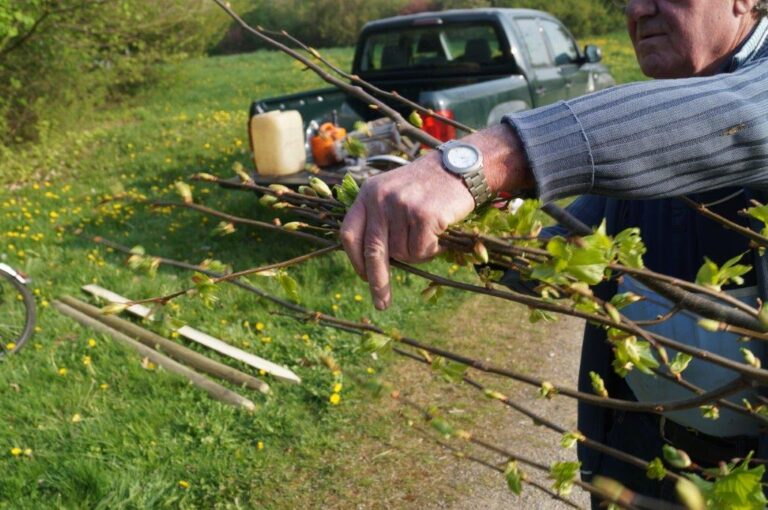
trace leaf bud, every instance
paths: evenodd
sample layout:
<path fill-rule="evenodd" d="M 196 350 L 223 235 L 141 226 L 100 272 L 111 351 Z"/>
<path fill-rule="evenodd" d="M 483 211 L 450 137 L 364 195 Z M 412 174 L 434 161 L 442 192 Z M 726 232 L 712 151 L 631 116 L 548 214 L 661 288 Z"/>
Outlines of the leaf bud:
<path fill-rule="evenodd" d="M 115 315 L 120 313 L 129 308 L 130 304 L 126 303 L 118 303 L 114 302 L 102 307 L 100 311 L 102 315 Z"/>
<path fill-rule="evenodd" d="M 673 446 L 665 444 L 663 447 L 663 452 L 664 460 L 671 466 L 680 469 L 684 469 L 690 467 L 692 463 L 690 458 L 685 451 L 673 447 Z"/>
<path fill-rule="evenodd" d="M 260 204 L 266 207 L 270 207 L 277 203 L 278 201 L 277 197 L 270 195 L 263 195 L 259 200 Z"/>
<path fill-rule="evenodd" d="M 699 488 L 692 482 L 684 478 L 680 478 L 677 482 L 675 488 L 676 494 L 687 510 L 706 510 L 707 506 Z"/>
<path fill-rule="evenodd" d="M 283 225 L 283 228 L 288 231 L 295 231 L 301 228 L 308 226 L 308 224 L 303 222 L 293 221 L 295 222 L 290 222 Z"/>
<path fill-rule="evenodd" d="M 476 255 L 482 264 L 488 264 L 489 260 L 489 257 L 487 249 L 481 241 L 477 241 L 474 245 L 473 250 Z"/>
<path fill-rule="evenodd" d="M 714 332 L 720 331 L 721 327 L 721 323 L 717 321 L 709 319 L 702 319 L 697 322 L 699 326 L 707 331 Z"/>
<path fill-rule="evenodd" d="M 215 182 L 219 180 L 218 179 L 217 177 L 211 174 L 202 172 L 200 172 L 194 175 L 194 179 L 211 182 Z"/>
<path fill-rule="evenodd" d="M 271 184 L 267 187 L 273 191 L 275 192 L 276 196 L 280 196 L 284 193 L 293 191 L 291 189 L 284 185 L 278 184 Z"/>
<path fill-rule="evenodd" d="M 761 363 L 760 359 L 755 356 L 749 349 L 741 347 L 740 350 L 742 353 L 746 363 L 747 363 L 755 368 L 761 368 Z"/>
<path fill-rule="evenodd" d="M 331 190 L 325 182 L 318 178 L 313 176 L 309 178 L 309 184 L 317 193 L 320 197 L 327 198 L 331 198 L 332 194 Z"/>
<path fill-rule="evenodd" d="M 310 186 L 302 185 L 298 188 L 299 193 L 303 195 L 314 197 L 318 196 L 317 192 L 312 188 Z"/>
<path fill-rule="evenodd" d="M 413 110 L 410 114 L 408 118 L 408 121 L 413 125 L 418 128 L 422 128 L 423 126 L 423 122 L 422 118 L 417 111 Z"/>

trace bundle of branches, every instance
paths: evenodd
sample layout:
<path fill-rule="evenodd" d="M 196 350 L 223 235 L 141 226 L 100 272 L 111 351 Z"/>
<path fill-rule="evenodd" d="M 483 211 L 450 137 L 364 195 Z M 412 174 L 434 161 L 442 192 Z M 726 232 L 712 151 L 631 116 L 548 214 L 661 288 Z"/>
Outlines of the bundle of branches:
<path fill-rule="evenodd" d="M 259 194 L 261 205 L 296 216 L 296 221 L 270 223 L 236 216 L 196 203 L 189 184 L 177 182 L 180 202 L 152 202 L 157 207 L 185 208 L 221 219 L 222 230 L 240 224 L 280 231 L 316 244 L 321 248 L 293 259 L 233 273 L 134 252 L 130 255 L 133 266 L 168 264 L 196 271 L 189 288 L 141 301 L 164 304 L 183 294 L 211 298 L 219 283 L 229 282 L 272 301 L 298 320 L 306 320 L 362 335 L 365 348 L 372 351 L 388 350 L 438 371 L 451 381 L 467 384 L 486 396 L 561 435 L 563 446 L 581 444 L 644 470 L 649 478 L 674 482 L 684 507 L 697 509 L 712 506 L 762 507 L 766 503 L 761 484 L 765 461 L 750 455 L 742 459 L 726 459 L 714 470 L 693 464 L 688 453 L 670 446 L 650 462 L 603 444 L 542 417 L 508 396 L 471 378 L 472 370 L 521 382 L 536 389 L 542 398 L 568 398 L 611 409 L 659 414 L 697 408 L 706 419 L 717 420 L 721 410 L 743 415 L 763 426 L 768 422 L 768 402 L 758 391 L 768 385 L 768 372 L 749 348 L 741 347 L 742 360 L 732 359 L 657 333 L 655 327 L 682 313 L 695 313 L 703 330 L 732 332 L 745 341 L 768 341 L 768 307 L 759 302 L 749 305 L 722 291 L 724 285 L 739 284 L 750 267 L 733 258 L 720 266 L 707 260 L 692 283 L 649 270 L 643 263 L 644 245 L 637 228 L 609 236 L 604 224 L 592 231 L 555 206 L 542 208 L 569 231 L 566 235 L 542 236 L 544 218 L 536 200 L 494 203 L 442 234 L 440 241 L 452 262 L 477 268 L 479 281 L 471 284 L 392 260 L 392 265 L 425 279 L 424 298 L 437 300 L 443 288 L 453 288 L 518 303 L 529 308 L 531 321 L 552 320 L 558 314 L 578 317 L 604 329 L 614 352 L 613 370 L 621 377 L 659 378 L 682 389 L 685 397 L 666 401 L 628 401 L 608 394 L 604 380 L 609 374 L 591 373 L 593 392 L 585 392 L 465 355 L 445 350 L 370 323 L 345 320 L 302 307 L 290 300 L 297 287 L 285 268 L 340 249 L 338 234 L 346 212 L 359 192 L 358 183 L 349 175 L 333 190 L 317 177 L 295 190 L 280 185 L 258 186 L 241 167 L 234 167 L 240 181 L 227 186 Z M 578 480 L 579 462 L 557 462 L 548 467 L 458 429 L 436 410 L 422 408 L 393 392 L 404 405 L 415 410 L 444 438 L 455 438 L 508 458 L 503 468 L 462 453 L 504 474 L 511 490 L 518 494 L 525 482 L 567 501 L 566 496 L 574 484 L 615 505 L 630 508 L 660 508 L 667 504 L 638 495 L 612 481 L 598 478 L 589 483 Z M 296 58 L 323 77 L 393 119 L 402 134 L 432 147 L 438 142 L 418 128 L 419 114 L 435 114 L 409 102 L 414 111 L 409 123 L 381 99 L 400 100 L 396 93 L 382 91 L 337 69 L 312 48 L 308 48 L 286 33 L 278 34 L 300 48 L 295 50 L 274 39 L 275 33 L 247 26 L 224 3 L 214 0 L 251 33 Z M 670 301 L 670 310 L 659 316 L 633 320 L 621 311 L 643 298 L 629 291 L 602 300 L 593 290 L 596 285 L 623 278 L 633 278 Z M 731 371 L 735 378 L 715 388 L 704 389 L 687 380 L 685 374 L 693 359 Z M 271 274 L 280 279 L 289 299 L 272 296 L 240 278 L 252 273 Z M 691 207 L 748 237 L 755 247 L 768 247 L 768 238 L 724 219 L 700 204 L 690 203 Z M 548 473 L 554 484 L 551 490 L 527 478 L 521 465 Z M 496 283 L 505 272 L 516 275 L 527 291 L 515 291 Z M 768 206 L 756 204 L 743 213 L 768 223 Z M 216 185 L 224 183 L 221 177 L 200 173 L 194 179 Z M 94 239 L 129 254 L 129 248 L 98 238 Z M 111 304 L 105 311 L 117 312 L 130 304 Z M 445 447 L 461 450 L 452 442 Z"/>

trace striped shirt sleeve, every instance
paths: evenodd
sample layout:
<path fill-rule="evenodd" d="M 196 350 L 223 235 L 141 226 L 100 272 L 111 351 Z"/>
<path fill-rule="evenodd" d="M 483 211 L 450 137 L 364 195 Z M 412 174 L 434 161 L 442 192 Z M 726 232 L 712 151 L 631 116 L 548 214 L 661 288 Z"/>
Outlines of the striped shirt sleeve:
<path fill-rule="evenodd" d="M 731 186 L 741 186 L 768 189 L 768 59 L 760 59 L 735 72 L 708 77 L 641 82 L 607 89 L 590 95 L 505 117 L 504 121 L 516 131 L 523 143 L 540 199 L 545 203 L 564 197 L 587 193 L 633 199 L 661 198 Z"/>

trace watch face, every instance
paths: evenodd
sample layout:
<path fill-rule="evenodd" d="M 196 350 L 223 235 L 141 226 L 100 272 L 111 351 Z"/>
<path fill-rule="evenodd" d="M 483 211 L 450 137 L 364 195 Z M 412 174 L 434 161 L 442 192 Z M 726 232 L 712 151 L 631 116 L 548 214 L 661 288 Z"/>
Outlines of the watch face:
<path fill-rule="evenodd" d="M 462 170 L 471 168 L 479 161 L 479 154 L 473 147 L 465 146 L 457 146 L 449 149 L 446 154 L 446 161 L 457 170 Z"/>

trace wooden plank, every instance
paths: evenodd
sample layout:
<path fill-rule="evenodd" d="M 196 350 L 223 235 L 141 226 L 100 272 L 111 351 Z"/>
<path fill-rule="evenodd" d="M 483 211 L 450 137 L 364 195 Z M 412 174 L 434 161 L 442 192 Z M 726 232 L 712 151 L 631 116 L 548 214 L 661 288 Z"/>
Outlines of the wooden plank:
<path fill-rule="evenodd" d="M 148 347 L 105 324 L 57 300 L 52 303 L 57 310 L 83 325 L 111 336 L 117 341 L 130 347 L 157 365 L 162 367 L 170 372 L 183 376 L 197 387 L 204 390 L 213 398 L 228 404 L 243 407 L 249 411 L 253 411 L 257 408 L 252 401 L 238 394 L 164 355 Z"/>
<path fill-rule="evenodd" d="M 257 369 L 262 370 L 283 381 L 299 384 L 301 380 L 294 372 L 287 368 L 233 346 L 221 340 L 196 329 L 185 325 L 175 331 L 182 336 L 227 356 L 245 363 Z M 83 290 L 97 297 L 116 303 L 129 303 L 129 299 L 97 285 L 90 284 L 82 287 Z M 151 313 L 150 309 L 142 305 L 132 305 L 127 309 L 130 313 L 146 319 Z"/>

